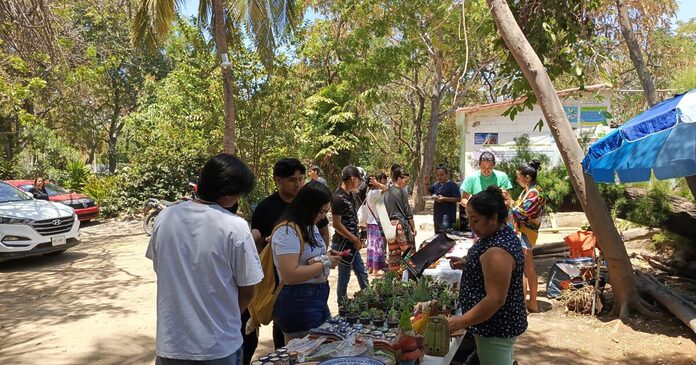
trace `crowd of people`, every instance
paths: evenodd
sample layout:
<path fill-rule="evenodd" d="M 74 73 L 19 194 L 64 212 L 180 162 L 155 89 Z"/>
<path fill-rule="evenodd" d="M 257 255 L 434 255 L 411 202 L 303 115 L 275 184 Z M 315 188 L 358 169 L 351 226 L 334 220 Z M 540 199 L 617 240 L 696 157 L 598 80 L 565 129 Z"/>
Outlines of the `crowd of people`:
<path fill-rule="evenodd" d="M 278 349 L 294 338 L 300 338 L 330 318 L 328 277 L 336 269 L 338 278 L 336 290 L 339 305 L 346 299 L 351 273 L 355 274 L 361 290 L 368 286 L 369 275 L 381 276 L 387 271 L 402 272 L 402 254 L 415 249 L 417 231 L 409 199 L 409 172 L 395 163 L 388 174 L 381 171 L 369 177 L 360 167 L 347 166 L 341 171 L 339 184 L 332 193 L 318 166 L 305 167 L 298 159 L 288 158 L 278 160 L 272 170 L 277 190 L 257 204 L 249 223 L 236 214 L 237 201 L 254 189 L 255 177 L 245 163 L 233 155 L 221 154 L 210 159 L 201 170 L 196 198 L 164 210 L 157 219 L 146 254 L 152 261 L 157 277 L 157 364 L 250 364 L 258 343 L 258 320 L 252 317 L 255 296 L 272 296 L 273 343 Z M 510 197 L 511 182 L 505 173 L 494 169 L 496 156 L 484 151 L 479 160 L 479 171 L 466 177 L 460 185 L 452 181 L 447 166 L 436 167 L 436 181 L 431 185 L 428 176 L 423 179 L 425 194 L 433 200 L 433 224 L 436 232 L 445 232 L 456 227 L 458 209 L 460 229 L 472 231 L 478 239 L 465 258 L 450 258 L 451 268 L 463 270 L 460 292 L 462 315 L 449 318 L 451 330 L 465 328 L 474 336 L 481 364 L 512 364 L 512 350 L 516 337 L 525 331 L 527 312 L 538 312 L 536 300 L 537 285 L 531 249 L 536 242 L 545 204 L 543 191 L 536 182 L 539 161 L 518 167 L 516 181 L 524 190 L 516 200 Z M 273 276 L 275 291 L 255 294 L 254 286 Z M 270 250 L 269 263 L 262 262 L 263 250 Z M 328 213 L 334 232 L 330 238 Z M 365 264 L 360 250 L 367 248 Z M 263 271 L 266 264 L 272 265 L 272 271 Z"/>

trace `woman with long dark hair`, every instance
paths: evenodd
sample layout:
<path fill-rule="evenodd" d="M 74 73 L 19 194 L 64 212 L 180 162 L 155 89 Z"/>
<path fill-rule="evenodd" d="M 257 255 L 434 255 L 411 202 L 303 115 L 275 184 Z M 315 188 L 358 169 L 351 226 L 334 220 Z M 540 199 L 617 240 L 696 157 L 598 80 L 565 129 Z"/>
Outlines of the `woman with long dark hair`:
<path fill-rule="evenodd" d="M 519 234 L 525 258 L 525 278 L 524 282 L 525 292 L 529 291 L 529 301 L 526 308 L 533 313 L 538 312 L 537 295 L 538 288 L 537 277 L 533 260 L 532 249 L 537 240 L 542 219 L 545 209 L 546 202 L 542 188 L 537 184 L 537 173 L 541 165 L 539 161 L 535 159 L 528 164 L 523 164 L 516 170 L 517 181 L 523 189 L 520 195 L 516 201 L 509 200 L 508 203 L 512 208 L 513 223 L 516 231 Z"/>
<path fill-rule="evenodd" d="M 281 217 L 273 232 L 271 240 L 275 266 L 280 280 L 285 283 L 276 300 L 273 313 L 273 319 L 280 327 L 284 334 L 286 343 L 291 339 L 304 337 L 311 328 L 318 327 L 330 318 L 328 303 L 329 290 L 328 277 L 331 269 L 335 268 L 341 257 L 331 251 L 327 251 L 327 247 L 319 232 L 316 223 L 326 216 L 330 208 L 331 194 L 326 186 L 316 181 L 311 181 L 302 187 Z"/>

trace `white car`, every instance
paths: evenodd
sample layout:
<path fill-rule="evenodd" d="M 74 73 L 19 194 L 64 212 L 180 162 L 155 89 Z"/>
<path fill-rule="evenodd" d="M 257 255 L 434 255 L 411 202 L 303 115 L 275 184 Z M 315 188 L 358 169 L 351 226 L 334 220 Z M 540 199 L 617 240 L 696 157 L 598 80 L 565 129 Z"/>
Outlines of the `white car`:
<path fill-rule="evenodd" d="M 59 254 L 80 243 L 79 228 L 79 221 L 73 209 L 63 204 L 35 199 L 28 194 L 0 180 L 0 261 L 21 257 L 46 254 Z"/>

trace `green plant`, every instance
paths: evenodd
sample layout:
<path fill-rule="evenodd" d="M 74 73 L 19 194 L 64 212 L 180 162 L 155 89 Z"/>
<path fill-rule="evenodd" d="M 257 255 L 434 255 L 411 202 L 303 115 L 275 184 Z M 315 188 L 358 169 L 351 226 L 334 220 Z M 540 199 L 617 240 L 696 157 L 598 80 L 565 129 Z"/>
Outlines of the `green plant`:
<path fill-rule="evenodd" d="M 635 200 L 633 206 L 626 215 L 627 219 L 639 223 L 652 227 L 659 227 L 668 217 L 671 211 L 670 205 L 668 199 L 670 189 L 666 181 L 652 181 L 650 187 L 646 196 Z"/>
<path fill-rule="evenodd" d="M 659 253 L 669 253 L 673 251 L 677 250 L 681 248 L 690 246 L 691 242 L 687 239 L 679 235 L 672 233 L 668 231 L 662 231 L 652 236 L 651 243 L 650 245 L 653 250 Z"/>
<path fill-rule="evenodd" d="M 82 191 L 86 183 L 90 176 L 89 168 L 81 161 L 77 160 L 69 162 L 66 168 L 67 176 L 63 182 L 66 188 L 75 191 Z"/>
<path fill-rule="evenodd" d="M 373 320 L 383 320 L 384 318 L 384 311 L 380 309 L 376 308 L 372 308 L 370 311 L 370 315 Z"/>
<path fill-rule="evenodd" d="M 399 319 L 399 310 L 398 312 L 395 308 L 391 308 L 387 313 L 389 321 L 394 322 L 398 321 Z"/>
<path fill-rule="evenodd" d="M 362 311 L 359 316 L 361 319 L 365 319 L 370 318 L 370 313 L 366 310 L 364 311 Z"/>
<path fill-rule="evenodd" d="M 358 314 L 359 308 L 358 304 L 353 300 L 349 299 L 347 299 L 344 303 L 346 310 L 347 315 L 351 316 L 355 316 Z"/>

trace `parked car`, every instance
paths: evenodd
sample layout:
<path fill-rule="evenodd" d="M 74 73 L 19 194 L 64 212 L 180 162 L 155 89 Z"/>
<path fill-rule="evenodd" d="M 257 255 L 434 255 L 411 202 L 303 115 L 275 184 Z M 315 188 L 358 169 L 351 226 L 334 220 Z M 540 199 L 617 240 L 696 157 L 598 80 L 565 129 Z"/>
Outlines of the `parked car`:
<path fill-rule="evenodd" d="M 50 182 L 46 181 L 45 188 L 48 192 L 49 200 L 53 202 L 58 202 L 69 206 L 73 208 L 81 222 L 87 222 L 98 217 L 100 208 L 93 199 L 88 196 L 82 194 L 71 192 L 61 187 Z M 34 186 L 34 180 L 8 180 L 6 182 L 26 192 L 30 191 Z"/>
<path fill-rule="evenodd" d="M 21 257 L 46 254 L 59 254 L 80 243 L 79 230 L 79 221 L 74 209 L 63 204 L 42 200 L 35 199 L 30 195 L 11 185 L 0 181 L 0 261 Z"/>

